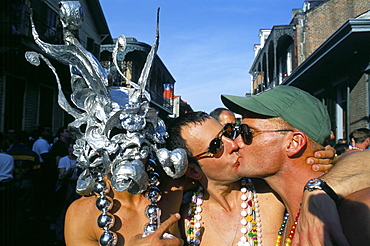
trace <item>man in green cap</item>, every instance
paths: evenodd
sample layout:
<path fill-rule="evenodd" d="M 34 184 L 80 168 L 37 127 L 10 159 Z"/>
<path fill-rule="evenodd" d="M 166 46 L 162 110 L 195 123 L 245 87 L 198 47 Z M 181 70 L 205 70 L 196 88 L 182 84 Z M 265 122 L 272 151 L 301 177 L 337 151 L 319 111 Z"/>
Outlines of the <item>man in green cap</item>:
<path fill-rule="evenodd" d="M 362 188 L 368 188 L 368 173 L 370 152 L 366 151 L 349 155 L 340 159 L 333 169 L 342 170 L 341 180 L 336 179 L 329 173 L 323 176 L 306 166 L 305 159 L 316 151 L 323 148 L 330 137 L 331 123 L 326 109 L 320 101 L 308 93 L 292 86 L 278 86 L 263 93 L 249 97 L 243 97 L 224 95 L 220 96 L 224 105 L 232 111 L 241 114 L 243 118 L 242 123 L 239 127 L 239 135 L 235 140 L 239 147 L 239 161 L 240 165 L 238 171 L 240 177 L 257 177 L 262 178 L 279 194 L 287 210 L 287 214 L 277 235 L 277 245 L 291 245 L 293 238 L 303 246 L 307 238 L 318 238 L 314 245 L 332 245 L 332 238 L 340 229 L 340 221 L 334 216 L 332 226 L 337 229 L 329 235 L 323 235 L 321 231 L 310 232 L 307 226 L 307 219 L 298 222 L 303 191 L 311 193 L 304 202 L 309 204 L 308 209 L 314 206 L 317 198 L 328 199 L 327 208 L 319 208 L 323 213 L 313 215 L 320 224 L 321 216 L 331 216 L 336 214 L 335 204 L 339 206 L 338 210 L 341 218 L 344 232 L 350 245 L 366 245 L 370 236 L 368 213 L 370 204 L 369 188 L 349 196 L 345 197 L 353 192 L 351 185 L 344 186 L 340 183 L 345 179 L 347 183 L 356 183 L 359 175 L 363 175 L 365 182 L 361 183 Z M 341 245 L 348 245 L 344 237 L 336 237 L 337 243 Z M 357 168 L 348 169 L 344 167 L 349 162 L 356 163 Z M 303 232 L 297 229 L 297 224 L 307 231 Z M 339 196 L 345 200 L 339 205 Z M 352 209 L 356 209 L 356 213 L 352 213 Z M 294 235 L 300 233 L 299 237 Z"/>

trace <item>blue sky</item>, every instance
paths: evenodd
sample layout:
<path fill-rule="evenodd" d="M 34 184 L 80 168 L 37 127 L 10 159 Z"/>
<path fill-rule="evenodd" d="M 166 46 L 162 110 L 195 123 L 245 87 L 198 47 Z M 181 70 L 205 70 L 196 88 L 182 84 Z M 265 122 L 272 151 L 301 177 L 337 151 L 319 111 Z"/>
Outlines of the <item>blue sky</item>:
<path fill-rule="evenodd" d="M 235 0 L 231 1 L 209 0 L 100 0 L 112 37 L 116 38 L 120 35 L 136 38 L 138 41 L 150 44 L 154 41 L 155 35 L 156 16 L 157 8 L 160 7 L 160 41 L 158 54 L 176 81 L 175 86 L 175 95 L 179 95 L 192 106 L 193 110 L 200 110 L 208 112 L 217 107 L 223 107 L 220 97 L 221 94 L 242 95 L 251 91 L 249 70 L 254 58 L 253 45 L 260 43 L 258 35 L 260 29 L 270 29 L 275 25 L 285 25 L 290 23 L 292 9 L 301 8 L 304 0 Z"/>

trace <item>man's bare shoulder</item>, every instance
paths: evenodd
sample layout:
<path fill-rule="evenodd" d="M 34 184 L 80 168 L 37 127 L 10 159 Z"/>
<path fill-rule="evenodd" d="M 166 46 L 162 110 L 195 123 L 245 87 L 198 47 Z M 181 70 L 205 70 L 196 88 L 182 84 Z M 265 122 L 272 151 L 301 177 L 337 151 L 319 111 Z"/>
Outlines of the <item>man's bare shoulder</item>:
<path fill-rule="evenodd" d="M 92 196 L 88 197 L 82 197 L 76 200 L 70 205 L 68 209 L 68 213 L 77 214 L 80 216 L 85 216 L 90 217 L 91 215 L 91 213 L 97 214 L 100 212 L 99 211 L 96 207 L 96 198 L 95 196 Z"/>
<path fill-rule="evenodd" d="M 99 230 L 96 221 L 100 213 L 100 211 L 95 207 L 96 197 L 94 196 L 90 197 L 82 197 L 72 203 L 69 207 L 66 214 L 65 227 L 65 236 L 67 244 L 72 246 L 76 245 L 99 245 L 97 242 L 97 233 Z"/>
<path fill-rule="evenodd" d="M 359 151 L 350 152 L 346 152 L 346 153 L 341 155 L 337 162 L 356 161 L 361 161 L 361 162 L 370 160 L 370 148 L 369 150 Z M 365 159 L 366 158 L 368 159 Z"/>

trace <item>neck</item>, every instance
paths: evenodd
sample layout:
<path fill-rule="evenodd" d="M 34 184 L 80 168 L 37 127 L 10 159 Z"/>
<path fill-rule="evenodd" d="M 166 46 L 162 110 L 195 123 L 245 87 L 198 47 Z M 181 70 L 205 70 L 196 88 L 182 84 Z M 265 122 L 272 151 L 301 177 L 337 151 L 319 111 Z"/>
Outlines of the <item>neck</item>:
<path fill-rule="evenodd" d="M 204 190 L 205 198 L 205 202 L 211 204 L 215 203 L 217 204 L 227 211 L 231 211 L 235 208 L 239 209 L 240 205 L 240 190 L 241 186 L 240 181 L 237 181 L 232 183 L 226 184 L 222 184 L 214 182 L 208 182 L 206 187 L 208 188 Z M 209 197 L 206 196 L 208 195 Z"/>
<path fill-rule="evenodd" d="M 296 215 L 299 210 L 303 194 L 303 190 L 305 185 L 307 181 L 313 178 L 317 178 L 321 173 L 312 171 L 311 166 L 305 163 L 294 162 L 294 161 L 287 165 L 288 169 L 280 171 L 274 175 L 264 179 L 271 187 L 271 188 L 277 192 L 281 198 L 289 214 L 289 222 L 294 221 Z"/>
<path fill-rule="evenodd" d="M 362 150 L 366 149 L 366 147 L 367 147 L 365 143 L 360 143 L 362 144 L 356 144 L 353 146 Z"/>
<path fill-rule="evenodd" d="M 120 201 L 119 202 L 120 206 L 129 207 L 139 207 L 141 203 L 145 202 L 149 203 L 148 199 L 142 194 L 133 194 L 127 191 L 115 191 L 112 187 L 109 180 L 107 179 L 105 179 L 109 188 L 109 190 L 108 197 L 109 195 L 112 199 Z"/>

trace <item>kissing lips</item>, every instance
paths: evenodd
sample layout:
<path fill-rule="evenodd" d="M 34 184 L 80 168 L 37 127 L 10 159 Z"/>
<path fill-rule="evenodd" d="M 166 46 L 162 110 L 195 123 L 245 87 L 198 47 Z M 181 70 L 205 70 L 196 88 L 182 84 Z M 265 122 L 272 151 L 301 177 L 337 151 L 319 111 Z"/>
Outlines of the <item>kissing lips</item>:
<path fill-rule="evenodd" d="M 234 164 L 234 167 L 239 167 L 240 166 L 239 157 Z"/>

